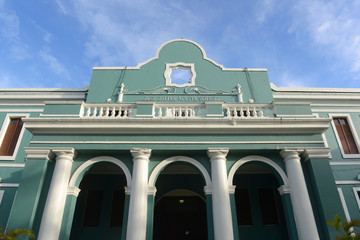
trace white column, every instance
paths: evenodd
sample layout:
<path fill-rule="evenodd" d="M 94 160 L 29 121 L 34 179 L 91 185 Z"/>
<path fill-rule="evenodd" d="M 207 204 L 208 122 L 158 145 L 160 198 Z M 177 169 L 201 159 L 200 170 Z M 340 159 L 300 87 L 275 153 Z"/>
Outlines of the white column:
<path fill-rule="evenodd" d="M 299 240 L 312 240 L 319 239 L 319 235 L 317 229 L 315 220 L 310 200 L 301 164 L 301 159 L 298 151 L 290 149 L 285 149 L 281 151 L 282 158 L 284 158 L 288 179 L 289 180 L 290 194 L 294 215 L 297 229 L 299 237 Z"/>
<path fill-rule="evenodd" d="M 68 187 L 68 184 L 70 177 L 73 160 L 76 151 L 72 148 L 60 148 L 58 149 L 53 149 L 52 152 L 55 153 L 56 157 L 55 167 L 52 178 L 47 198 L 42 218 L 39 232 L 38 236 L 38 240 L 58 240 L 60 232 L 61 225 L 65 204 Z"/>
<path fill-rule="evenodd" d="M 134 148 L 130 150 L 133 157 L 134 166 L 133 167 L 132 181 L 131 188 L 128 219 L 126 239 L 129 240 L 146 240 L 147 208 L 148 184 L 148 168 L 149 158 L 151 153 L 151 149 Z"/>
<path fill-rule="evenodd" d="M 232 221 L 230 201 L 229 194 L 229 187 L 227 184 L 227 178 L 226 159 L 229 149 L 208 149 L 208 155 L 210 159 L 211 163 L 212 189 L 212 206 L 213 212 L 214 230 L 215 240 L 233 240 L 233 225 Z"/>

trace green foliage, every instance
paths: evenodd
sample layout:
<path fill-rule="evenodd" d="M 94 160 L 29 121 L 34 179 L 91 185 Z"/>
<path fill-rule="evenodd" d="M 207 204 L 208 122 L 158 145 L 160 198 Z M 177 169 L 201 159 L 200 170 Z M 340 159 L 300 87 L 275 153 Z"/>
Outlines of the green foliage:
<path fill-rule="evenodd" d="M 327 224 L 333 227 L 338 233 L 336 240 L 360 240 L 360 236 L 359 232 L 354 228 L 356 227 L 360 227 L 360 221 L 358 220 L 353 220 L 349 222 L 345 221 L 341 222 L 342 218 L 337 214 L 336 214 L 332 221 L 328 221 Z"/>
<path fill-rule="evenodd" d="M 35 236 L 32 231 L 24 229 L 17 229 L 8 231 L 5 233 L 6 228 L 0 228 L 0 240 L 16 240 L 20 235 L 24 235 L 24 234 L 28 236 L 32 239 L 36 237 Z"/>

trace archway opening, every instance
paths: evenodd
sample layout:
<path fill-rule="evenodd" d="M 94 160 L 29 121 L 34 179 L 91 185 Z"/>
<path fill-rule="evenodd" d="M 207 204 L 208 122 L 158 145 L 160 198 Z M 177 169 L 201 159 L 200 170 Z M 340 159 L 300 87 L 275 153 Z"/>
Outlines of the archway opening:
<path fill-rule="evenodd" d="M 111 239 L 117 239 L 121 236 L 123 228 L 125 194 L 126 178 L 124 173 L 121 168 L 112 163 L 106 162 L 99 162 L 90 168 L 84 175 L 80 183 L 79 187 L 81 191 L 78 197 L 76 204 L 70 238 L 72 240 L 91 239 L 98 239 L 102 238 Z"/>
<path fill-rule="evenodd" d="M 207 239 L 207 220 L 205 196 L 203 190 L 205 184 L 203 178 L 198 170 L 192 166 L 184 163 L 173 163 L 165 168 L 158 177 L 156 182 L 157 194 L 155 198 L 154 219 L 154 225 L 153 240 L 175 240 L 196 239 L 198 240 Z"/>
<path fill-rule="evenodd" d="M 236 187 L 235 192 L 235 200 L 237 220 L 238 226 L 239 238 L 244 239 L 288 239 L 288 236 L 283 206 L 280 195 L 277 189 L 280 185 L 280 184 L 272 169 L 265 164 L 261 163 L 247 163 L 239 167 L 236 172 L 233 179 L 233 183 Z"/>

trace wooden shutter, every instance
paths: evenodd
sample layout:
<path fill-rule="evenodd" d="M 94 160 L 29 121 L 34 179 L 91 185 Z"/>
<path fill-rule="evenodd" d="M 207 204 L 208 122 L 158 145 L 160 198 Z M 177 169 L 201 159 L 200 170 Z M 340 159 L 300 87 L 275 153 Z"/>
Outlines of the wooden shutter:
<path fill-rule="evenodd" d="M 339 138 L 345 154 L 359 154 L 359 150 L 358 149 L 354 138 L 347 120 L 346 118 L 333 118 Z"/>
<path fill-rule="evenodd" d="M 23 123 L 20 118 L 12 118 L 7 129 L 3 140 L 0 149 L 0 156 L 12 156 L 14 152 L 20 133 L 22 129 Z"/>

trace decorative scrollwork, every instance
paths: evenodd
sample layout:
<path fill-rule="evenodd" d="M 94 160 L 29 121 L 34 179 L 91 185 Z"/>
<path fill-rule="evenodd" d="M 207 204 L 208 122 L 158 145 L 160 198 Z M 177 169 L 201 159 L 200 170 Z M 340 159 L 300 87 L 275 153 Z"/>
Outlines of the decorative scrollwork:
<path fill-rule="evenodd" d="M 202 86 L 189 86 L 184 89 L 184 90 L 186 94 L 221 94 L 235 94 L 235 91 L 227 91 L 220 89 L 209 89 Z"/>
<path fill-rule="evenodd" d="M 151 89 L 141 89 L 133 91 L 130 92 L 126 91 L 127 94 L 138 94 L 155 93 L 160 94 L 175 93 L 175 87 L 171 86 L 158 86 L 158 87 Z"/>

